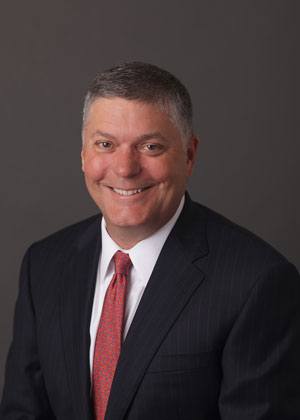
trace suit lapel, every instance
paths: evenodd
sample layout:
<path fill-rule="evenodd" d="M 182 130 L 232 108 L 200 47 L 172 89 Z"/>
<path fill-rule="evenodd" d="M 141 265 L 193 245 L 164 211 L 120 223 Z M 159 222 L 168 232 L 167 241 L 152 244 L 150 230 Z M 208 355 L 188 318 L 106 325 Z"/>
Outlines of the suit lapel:
<path fill-rule="evenodd" d="M 198 215 L 196 219 L 193 205 L 187 197 L 187 202 L 181 215 L 163 248 L 140 303 L 123 346 L 110 394 L 106 416 L 106 420 L 116 420 L 123 419 L 132 399 L 140 384 L 147 368 L 167 333 L 205 277 L 194 262 L 208 253 L 205 232 L 205 221 Z"/>
<path fill-rule="evenodd" d="M 64 274 L 61 298 L 61 321 L 62 335 L 64 346 L 66 364 L 72 402 L 78 420 L 92 418 L 90 400 L 90 383 L 89 350 L 90 344 L 89 329 L 96 275 L 101 246 L 100 221 L 100 217 L 96 217 L 98 218 L 90 225 L 85 233 L 81 237 L 78 243 L 74 244 L 73 251 Z"/>

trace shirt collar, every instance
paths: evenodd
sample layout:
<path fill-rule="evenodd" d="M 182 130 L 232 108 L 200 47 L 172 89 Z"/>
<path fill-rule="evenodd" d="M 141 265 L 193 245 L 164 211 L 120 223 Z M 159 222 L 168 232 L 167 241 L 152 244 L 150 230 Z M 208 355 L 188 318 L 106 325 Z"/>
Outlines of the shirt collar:
<path fill-rule="evenodd" d="M 172 217 L 166 224 L 153 234 L 147 238 L 139 242 L 134 247 L 125 250 L 115 243 L 106 230 L 106 223 L 103 216 L 101 225 L 102 243 L 101 259 L 100 270 L 100 279 L 103 279 L 109 267 L 110 262 L 114 254 L 119 250 L 129 254 L 132 263 L 142 281 L 146 283 L 150 277 L 159 255 L 164 244 L 167 238 L 175 224 L 181 212 L 184 205 L 185 197 L 183 196 L 175 213 Z"/>

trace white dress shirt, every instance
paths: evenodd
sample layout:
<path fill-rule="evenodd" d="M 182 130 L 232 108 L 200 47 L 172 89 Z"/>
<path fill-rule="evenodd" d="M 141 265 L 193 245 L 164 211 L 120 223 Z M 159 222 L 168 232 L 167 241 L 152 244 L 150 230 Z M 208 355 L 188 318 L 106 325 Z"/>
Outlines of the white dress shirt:
<path fill-rule="evenodd" d="M 107 289 L 114 273 L 114 264 L 112 258 L 118 250 L 129 254 L 132 264 L 127 285 L 123 340 L 126 336 L 140 301 L 163 246 L 166 240 L 177 220 L 182 210 L 184 203 L 184 195 L 177 210 L 171 219 L 161 228 L 149 237 L 139 242 L 133 248 L 124 250 L 112 240 L 107 231 L 104 216 L 102 219 L 101 231 L 102 237 L 102 247 L 98 266 L 94 297 L 90 328 L 90 371 L 92 372 L 95 341 L 105 295 Z"/>

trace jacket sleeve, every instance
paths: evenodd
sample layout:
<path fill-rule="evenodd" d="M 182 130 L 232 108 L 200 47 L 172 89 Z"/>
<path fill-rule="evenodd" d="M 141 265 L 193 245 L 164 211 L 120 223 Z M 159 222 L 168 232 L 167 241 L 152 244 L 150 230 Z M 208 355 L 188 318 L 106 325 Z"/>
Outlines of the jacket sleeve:
<path fill-rule="evenodd" d="M 43 373 L 39 361 L 37 343 L 35 329 L 35 316 L 30 287 L 30 248 L 25 255 L 21 268 L 19 292 L 15 310 L 13 334 L 13 340 L 8 355 L 6 366 L 5 382 L 0 411 L 0 420 L 21 420 L 54 419 L 47 396 L 43 378 Z"/>
<path fill-rule="evenodd" d="M 285 420 L 300 419 L 300 277 L 294 266 L 286 262 L 280 262 L 259 277 L 240 313 L 227 339 L 222 358 L 223 377 L 219 401 L 219 408 L 222 420 Z"/>

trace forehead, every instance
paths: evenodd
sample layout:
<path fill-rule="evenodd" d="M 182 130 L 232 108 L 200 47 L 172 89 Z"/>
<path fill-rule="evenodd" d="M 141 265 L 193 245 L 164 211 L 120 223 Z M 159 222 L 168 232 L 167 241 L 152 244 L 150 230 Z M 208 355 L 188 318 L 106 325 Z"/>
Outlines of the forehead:
<path fill-rule="evenodd" d="M 120 124 L 124 125 L 124 128 L 131 125 L 138 126 L 153 128 L 153 126 L 160 126 L 176 128 L 174 124 L 166 111 L 158 104 L 147 103 L 135 100 L 129 100 L 117 97 L 111 98 L 98 98 L 92 102 L 87 111 L 85 125 L 87 126 L 97 124 L 101 124 L 116 125 Z"/>

